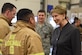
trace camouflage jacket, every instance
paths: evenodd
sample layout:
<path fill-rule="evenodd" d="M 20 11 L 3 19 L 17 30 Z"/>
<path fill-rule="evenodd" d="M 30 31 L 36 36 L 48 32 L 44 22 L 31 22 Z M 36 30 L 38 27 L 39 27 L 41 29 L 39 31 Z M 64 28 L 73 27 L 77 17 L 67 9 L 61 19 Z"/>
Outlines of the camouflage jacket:
<path fill-rule="evenodd" d="M 46 54 L 49 53 L 50 45 L 50 41 L 53 29 L 53 27 L 51 26 L 52 25 L 46 22 L 45 23 L 41 25 L 38 23 L 36 23 L 36 28 L 35 29 L 37 33 L 41 36 L 43 45 L 44 50 Z"/>

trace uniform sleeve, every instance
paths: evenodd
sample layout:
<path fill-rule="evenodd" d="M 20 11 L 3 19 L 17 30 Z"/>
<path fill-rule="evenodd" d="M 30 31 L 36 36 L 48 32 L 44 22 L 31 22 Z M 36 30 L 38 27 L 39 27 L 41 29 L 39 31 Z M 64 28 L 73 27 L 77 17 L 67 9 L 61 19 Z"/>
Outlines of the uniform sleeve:
<path fill-rule="evenodd" d="M 28 48 L 27 53 L 28 51 L 27 55 L 31 54 L 32 55 L 44 55 L 44 53 L 41 41 L 37 36 L 29 36 L 27 43 L 27 50 Z"/>
<path fill-rule="evenodd" d="M 50 26 L 50 43 L 52 46 L 51 42 L 53 31 L 54 30 L 51 24 L 50 24 L 49 28 Z"/>
<path fill-rule="evenodd" d="M 73 54 L 71 55 L 81 55 L 81 46 L 80 37 L 80 33 L 78 29 L 75 29 L 72 33 L 71 39 L 72 49 Z"/>
<path fill-rule="evenodd" d="M 10 31 L 9 27 L 3 25 L 3 27 L 1 24 L 0 29 L 0 39 L 3 39 Z"/>

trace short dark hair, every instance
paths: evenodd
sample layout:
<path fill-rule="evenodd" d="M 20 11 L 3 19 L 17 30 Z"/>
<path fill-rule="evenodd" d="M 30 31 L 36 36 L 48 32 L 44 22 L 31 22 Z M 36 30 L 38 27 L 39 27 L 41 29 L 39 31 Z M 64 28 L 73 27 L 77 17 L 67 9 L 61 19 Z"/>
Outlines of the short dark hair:
<path fill-rule="evenodd" d="M 78 20 L 80 19 L 78 17 L 74 17 L 74 22 L 72 24 L 76 23 L 77 19 Z"/>
<path fill-rule="evenodd" d="M 74 17 L 74 21 L 79 20 L 79 18 L 78 17 Z"/>
<path fill-rule="evenodd" d="M 17 20 L 22 20 L 28 22 L 29 22 L 30 17 L 33 17 L 34 15 L 32 11 L 32 10 L 25 8 L 21 9 L 17 12 Z"/>
<path fill-rule="evenodd" d="M 2 7 L 1 13 L 5 13 L 6 10 L 8 10 L 12 11 L 13 7 L 17 8 L 16 7 L 16 6 L 10 3 L 4 3 Z"/>
<path fill-rule="evenodd" d="M 45 13 L 46 14 L 45 10 L 39 10 L 38 13 L 41 12 Z"/>

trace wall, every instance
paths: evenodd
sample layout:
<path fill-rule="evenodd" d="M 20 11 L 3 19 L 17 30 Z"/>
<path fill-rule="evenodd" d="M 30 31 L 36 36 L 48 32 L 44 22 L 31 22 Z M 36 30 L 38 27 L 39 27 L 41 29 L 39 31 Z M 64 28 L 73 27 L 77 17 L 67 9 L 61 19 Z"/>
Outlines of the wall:
<path fill-rule="evenodd" d="M 72 5 L 70 11 L 71 12 L 70 17 L 71 19 L 74 15 L 75 16 L 81 19 L 82 22 L 82 17 L 78 17 L 80 16 L 78 15 L 82 13 L 82 7 L 79 6 L 79 4 L 80 0 L 71 0 L 71 4 L 75 4 L 77 5 Z"/>
<path fill-rule="evenodd" d="M 2 5 L 6 2 L 10 2 L 14 4 L 17 8 L 17 11 L 22 8 L 28 8 L 32 10 L 33 10 L 34 15 L 36 16 L 37 14 L 37 12 L 40 8 L 40 0 L 0 0 L 0 8 L 1 6 L 2 8 Z M 0 13 L 1 11 L 1 7 L 0 9 Z"/>
<path fill-rule="evenodd" d="M 71 0 L 71 4 L 78 3 L 79 3 L 80 0 Z"/>
<path fill-rule="evenodd" d="M 72 8 L 71 11 L 71 16 L 75 16 L 74 15 L 80 19 L 82 23 L 82 8 Z"/>
<path fill-rule="evenodd" d="M 47 12 L 47 5 L 53 5 L 54 8 L 57 4 L 58 6 L 58 0 L 45 0 L 45 9 Z"/>

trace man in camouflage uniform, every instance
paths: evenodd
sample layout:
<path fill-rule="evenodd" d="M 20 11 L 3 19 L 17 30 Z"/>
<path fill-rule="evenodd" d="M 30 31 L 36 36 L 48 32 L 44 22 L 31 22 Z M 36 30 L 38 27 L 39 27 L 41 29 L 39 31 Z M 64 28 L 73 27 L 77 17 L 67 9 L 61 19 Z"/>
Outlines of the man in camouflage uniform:
<path fill-rule="evenodd" d="M 36 24 L 36 32 L 41 36 L 44 50 L 45 54 L 45 55 L 49 55 L 50 51 L 50 40 L 53 28 L 54 27 L 50 26 L 52 25 L 47 22 L 45 22 L 46 16 L 46 14 L 44 10 L 39 10 L 38 13 L 38 19 L 36 20 L 38 20 Z"/>

